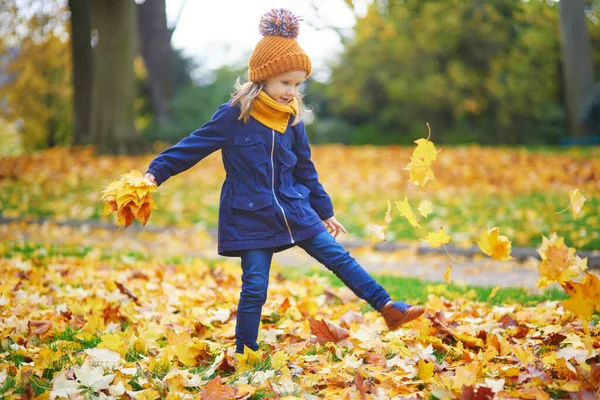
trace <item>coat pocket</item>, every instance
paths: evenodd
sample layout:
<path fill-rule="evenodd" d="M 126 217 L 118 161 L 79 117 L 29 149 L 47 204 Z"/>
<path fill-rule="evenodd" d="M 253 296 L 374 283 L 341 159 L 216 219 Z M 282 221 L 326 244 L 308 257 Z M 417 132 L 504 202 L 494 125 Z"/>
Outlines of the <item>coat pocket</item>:
<path fill-rule="evenodd" d="M 264 236 L 267 234 L 274 234 L 276 229 L 276 225 L 273 202 L 273 197 L 271 193 L 260 190 L 254 181 L 250 181 L 236 182 L 233 188 L 233 200 L 232 205 L 234 218 L 237 229 L 241 236 L 250 237 Z"/>
<path fill-rule="evenodd" d="M 262 170 L 266 169 L 269 158 L 267 152 L 267 147 L 262 134 L 258 133 L 246 133 L 244 134 L 239 134 L 234 137 L 234 149 L 236 156 L 242 163 L 248 166 L 248 170 Z"/>
<path fill-rule="evenodd" d="M 284 197 L 300 221 L 305 222 L 313 220 L 318 220 L 318 216 L 311 206 L 309 197 L 311 192 L 305 185 L 295 184 L 291 186 L 284 186 L 279 189 L 280 194 Z"/>
<path fill-rule="evenodd" d="M 242 146 L 244 147 L 251 146 L 263 143 L 262 136 L 259 134 L 241 134 L 234 137 L 234 144 L 237 146 Z"/>

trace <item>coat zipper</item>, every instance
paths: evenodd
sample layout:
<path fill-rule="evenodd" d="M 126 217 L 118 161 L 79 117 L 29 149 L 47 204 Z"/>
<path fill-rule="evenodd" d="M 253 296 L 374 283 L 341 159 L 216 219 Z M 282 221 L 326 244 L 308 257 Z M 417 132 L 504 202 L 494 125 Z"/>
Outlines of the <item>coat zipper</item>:
<path fill-rule="evenodd" d="M 275 193 L 274 186 L 274 181 L 275 177 L 274 170 L 274 157 L 275 137 L 275 133 L 273 129 L 272 131 L 272 145 L 271 156 L 272 178 L 272 190 L 275 201 L 278 207 L 280 208 L 290 236 L 292 245 L 294 243 L 295 243 L 285 212 L 283 208 L 280 204 Z"/>

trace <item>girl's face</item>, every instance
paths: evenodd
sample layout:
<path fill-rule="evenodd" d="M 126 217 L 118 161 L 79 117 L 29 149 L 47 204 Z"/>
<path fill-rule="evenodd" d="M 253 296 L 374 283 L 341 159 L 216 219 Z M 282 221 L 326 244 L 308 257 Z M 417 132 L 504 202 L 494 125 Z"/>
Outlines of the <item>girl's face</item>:
<path fill-rule="evenodd" d="M 292 100 L 298 93 L 301 84 L 305 79 L 307 75 L 307 72 L 303 70 L 294 70 L 271 77 L 264 82 L 263 90 L 273 99 L 279 103 L 286 104 Z"/>

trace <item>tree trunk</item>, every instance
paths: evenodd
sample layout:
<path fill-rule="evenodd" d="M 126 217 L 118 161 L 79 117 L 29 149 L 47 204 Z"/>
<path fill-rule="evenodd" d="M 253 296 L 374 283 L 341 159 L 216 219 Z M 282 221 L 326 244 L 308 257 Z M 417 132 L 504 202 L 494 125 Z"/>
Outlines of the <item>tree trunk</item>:
<path fill-rule="evenodd" d="M 90 129 L 91 115 L 92 85 L 92 59 L 91 36 L 91 23 L 90 25 L 91 11 L 90 0 L 69 0 L 68 3 L 71 14 L 71 35 L 73 74 L 74 98 L 74 119 L 75 123 L 72 143 L 76 145 L 87 144 L 91 141 Z"/>
<path fill-rule="evenodd" d="M 565 97 L 568 112 L 569 129 L 571 137 L 579 137 L 586 136 L 585 130 L 581 123 L 580 118 L 581 109 L 587 93 L 592 88 L 593 78 L 590 42 L 585 23 L 584 0 L 561 0 L 559 4 L 560 14 L 561 43 L 564 77 Z"/>
<path fill-rule="evenodd" d="M 170 41 L 171 33 L 167 25 L 165 0 L 146 0 L 145 2 L 137 5 L 138 24 L 140 35 L 141 51 L 149 76 L 152 107 L 160 124 L 169 120 L 169 102 L 172 96 L 173 89 L 171 67 L 171 46 Z"/>
<path fill-rule="evenodd" d="M 92 0 L 92 25 L 98 32 L 98 42 L 94 49 L 92 112 L 92 139 L 98 153 L 123 154 L 137 153 L 143 149 L 140 133 L 136 131 L 134 124 L 135 112 L 134 108 L 135 94 L 135 82 L 133 68 L 133 62 L 135 51 L 135 38 L 136 26 L 134 1 L 128 0 Z"/>

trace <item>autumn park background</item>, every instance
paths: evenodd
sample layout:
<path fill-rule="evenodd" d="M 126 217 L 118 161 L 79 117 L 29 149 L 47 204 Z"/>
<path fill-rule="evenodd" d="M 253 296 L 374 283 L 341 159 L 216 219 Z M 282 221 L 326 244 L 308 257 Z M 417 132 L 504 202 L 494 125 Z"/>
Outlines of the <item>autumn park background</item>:
<path fill-rule="evenodd" d="M 235 62 L 212 69 L 207 66 L 208 53 L 194 58 L 172 44 L 179 19 L 196 0 L 180 1 L 178 12 L 167 20 L 167 0 L 0 0 L 0 398 L 205 399 L 317 398 L 404 399 L 599 399 L 600 387 L 600 2 L 596 0 L 405 0 L 271 1 L 252 18 L 256 20 L 271 7 L 286 6 L 304 17 L 303 28 L 336 36 L 342 49 L 317 67 L 302 89 L 310 111 L 306 126 L 322 183 L 333 199 L 336 215 L 349 231 L 339 239 L 394 297 L 426 306 L 426 316 L 390 333 L 376 312 L 354 296 L 331 274 L 294 248 L 275 257 L 257 352 L 233 355 L 235 314 L 241 284 L 239 260 L 216 256 L 217 207 L 224 173 L 218 152 L 158 188 L 148 188 L 131 170 L 143 172 L 155 155 L 202 125 L 232 93 L 235 79 L 244 76 L 249 49 Z M 131 193 L 147 193 L 157 205 L 145 226 L 138 221 L 124 228 L 113 212 L 103 216 L 110 182 Z M 336 12 L 351 16 L 352 26 L 336 25 Z M 241 3 L 226 0 L 232 14 Z M 211 14 L 210 3 L 201 12 Z"/>

